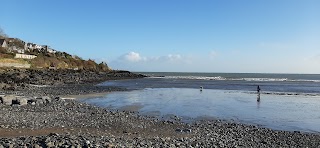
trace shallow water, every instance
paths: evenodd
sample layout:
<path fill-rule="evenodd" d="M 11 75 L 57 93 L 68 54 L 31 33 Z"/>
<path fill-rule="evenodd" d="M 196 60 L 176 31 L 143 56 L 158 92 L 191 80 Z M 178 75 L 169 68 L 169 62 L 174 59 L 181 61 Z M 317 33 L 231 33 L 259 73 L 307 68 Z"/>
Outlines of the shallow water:
<path fill-rule="evenodd" d="M 85 102 L 99 106 L 115 109 L 133 109 L 144 115 L 151 115 L 160 118 L 164 118 L 173 114 L 182 118 L 182 120 L 188 122 L 200 118 L 216 118 L 224 120 L 231 120 L 242 123 L 252 124 L 279 130 L 314 132 L 320 132 L 320 98 L 318 95 L 314 96 L 302 95 L 279 95 L 262 93 L 260 96 L 260 102 L 257 102 L 258 95 L 252 91 L 235 90 L 215 89 L 205 89 L 201 92 L 199 89 L 187 88 L 145 88 L 138 90 L 134 90 L 126 92 L 113 92 L 103 97 L 91 99 L 84 99 Z"/>
<path fill-rule="evenodd" d="M 111 93 L 101 98 L 86 100 L 86 102 L 115 109 L 124 110 L 138 111 L 142 114 L 171 120 L 178 119 L 173 115 L 176 115 L 185 122 L 191 122 L 200 119 L 214 119 L 231 120 L 236 122 L 259 125 L 265 127 L 280 130 L 315 132 L 320 132 L 320 94 L 320 74 L 309 75 L 303 74 L 262 74 L 246 73 L 242 74 L 222 73 L 143 73 L 152 77 L 141 79 L 107 81 L 99 85 L 125 88 L 131 91 L 125 92 L 117 92 Z M 261 89 L 260 102 L 257 102 L 257 96 L 256 90 L 258 85 Z M 201 92 L 199 88 L 201 85 L 205 89 Z"/>

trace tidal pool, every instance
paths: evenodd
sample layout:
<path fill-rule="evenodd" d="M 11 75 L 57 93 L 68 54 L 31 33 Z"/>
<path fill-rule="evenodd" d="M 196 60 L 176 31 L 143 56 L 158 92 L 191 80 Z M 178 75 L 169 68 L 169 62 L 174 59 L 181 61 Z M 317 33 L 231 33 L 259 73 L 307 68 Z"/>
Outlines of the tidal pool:
<path fill-rule="evenodd" d="M 309 132 L 320 132 L 320 96 L 294 95 L 261 94 L 259 103 L 257 100 L 258 95 L 254 92 L 231 90 L 225 90 L 205 89 L 201 92 L 199 89 L 183 88 L 146 88 L 146 89 L 123 92 L 112 92 L 103 97 L 88 99 L 84 99 L 83 101 L 97 106 L 120 110 L 138 111 L 140 114 L 152 116 L 159 118 L 165 118 L 171 115 L 176 115 L 186 122 L 199 119 L 218 119 L 257 125 L 278 130 L 298 131 Z"/>

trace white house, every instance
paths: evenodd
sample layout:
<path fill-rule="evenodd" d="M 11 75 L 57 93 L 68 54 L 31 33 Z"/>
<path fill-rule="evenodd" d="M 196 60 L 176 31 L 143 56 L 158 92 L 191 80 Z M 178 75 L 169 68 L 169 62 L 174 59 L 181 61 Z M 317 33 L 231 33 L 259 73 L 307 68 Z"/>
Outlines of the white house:
<path fill-rule="evenodd" d="M 47 52 L 52 53 L 56 53 L 57 51 L 53 49 L 49 48 L 47 48 Z"/>
<path fill-rule="evenodd" d="M 35 48 L 36 49 L 40 50 L 44 48 L 45 47 L 41 45 L 37 45 L 36 43 Z"/>
<path fill-rule="evenodd" d="M 31 49 L 31 50 L 35 49 L 35 44 L 31 43 L 27 43 L 26 46 L 27 49 Z"/>
<path fill-rule="evenodd" d="M 0 47 L 8 47 L 8 45 L 5 39 L 0 39 Z"/>

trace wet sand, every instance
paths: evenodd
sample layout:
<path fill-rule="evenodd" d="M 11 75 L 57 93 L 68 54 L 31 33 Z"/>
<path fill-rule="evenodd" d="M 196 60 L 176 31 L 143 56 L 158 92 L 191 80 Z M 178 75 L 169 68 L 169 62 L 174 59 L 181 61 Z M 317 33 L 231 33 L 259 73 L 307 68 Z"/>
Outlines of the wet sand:
<path fill-rule="evenodd" d="M 77 100 L 81 99 L 85 99 L 98 98 L 103 97 L 110 92 L 102 92 L 100 93 L 91 93 L 87 94 L 75 95 L 65 95 L 59 96 L 63 99 L 79 99 Z"/>

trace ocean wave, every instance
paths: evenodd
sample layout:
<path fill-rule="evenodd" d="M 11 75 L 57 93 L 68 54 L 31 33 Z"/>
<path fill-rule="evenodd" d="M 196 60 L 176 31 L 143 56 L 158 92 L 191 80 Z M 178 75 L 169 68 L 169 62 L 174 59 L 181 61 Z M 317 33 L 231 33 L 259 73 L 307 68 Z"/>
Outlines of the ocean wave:
<path fill-rule="evenodd" d="M 305 96 L 316 97 L 320 97 L 320 94 L 318 93 L 311 93 L 295 92 L 279 92 L 265 91 L 267 92 L 262 92 L 259 94 L 266 95 L 272 95 L 287 96 Z M 255 91 L 248 91 L 250 92 L 245 92 L 243 93 L 252 94 L 257 94 L 257 92 Z"/>
<path fill-rule="evenodd" d="M 154 77 L 149 77 L 152 78 L 157 78 L 172 79 L 183 79 L 198 80 L 227 80 L 226 78 L 219 76 L 215 77 L 211 77 L 197 76 L 156 76 Z"/>
<path fill-rule="evenodd" d="M 211 77 L 209 76 L 153 76 L 148 78 L 154 78 L 171 79 L 180 79 L 197 80 L 219 80 L 224 81 L 222 80 L 237 81 L 250 81 L 265 82 L 263 81 L 269 82 L 267 81 L 274 82 L 282 82 L 286 81 L 293 82 L 320 82 L 320 80 L 311 80 L 299 79 L 293 80 L 295 79 L 281 78 L 227 78 L 220 76 Z"/>

